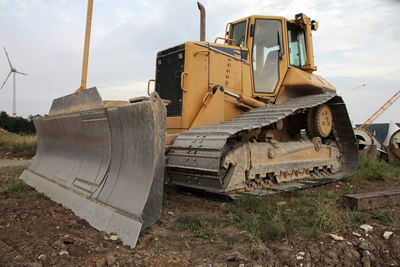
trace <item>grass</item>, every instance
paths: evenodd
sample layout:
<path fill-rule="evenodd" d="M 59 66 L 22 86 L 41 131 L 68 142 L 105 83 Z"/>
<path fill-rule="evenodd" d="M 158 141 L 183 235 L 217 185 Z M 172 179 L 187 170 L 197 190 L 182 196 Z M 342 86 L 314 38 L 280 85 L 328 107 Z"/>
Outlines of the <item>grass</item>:
<path fill-rule="evenodd" d="M 181 232 L 189 229 L 193 237 L 203 239 L 210 243 L 210 245 L 219 248 L 222 252 L 226 252 L 230 250 L 238 244 L 247 239 L 243 237 L 242 233 L 238 232 L 236 227 L 231 227 L 229 219 L 223 218 L 219 218 L 211 216 L 197 215 L 187 215 L 185 216 L 181 216 L 176 219 L 172 230 Z M 211 255 L 209 250 L 205 249 L 203 252 L 203 257 L 208 257 Z"/>
<path fill-rule="evenodd" d="M 15 198 L 32 197 L 36 199 L 46 200 L 50 199 L 43 193 L 37 192 L 30 186 L 26 184 L 18 178 L 21 174 L 26 168 L 26 166 L 9 166 L 7 167 L 0 168 L 0 199 L 2 195 L 7 197 L 7 198 L 11 197 Z"/>
<path fill-rule="evenodd" d="M 285 198 L 287 204 L 283 206 L 278 204 L 284 199 L 280 196 L 273 196 L 268 198 L 256 197 L 251 197 L 238 201 L 238 203 L 227 208 L 224 212 L 233 214 L 236 222 L 243 228 L 249 232 L 251 236 L 259 238 L 263 241 L 285 239 L 289 236 L 297 236 L 303 238 L 316 238 L 324 233 L 336 230 L 337 226 L 340 225 L 340 216 L 335 209 L 336 203 L 333 201 L 325 201 L 322 203 L 315 198 L 310 198 L 304 195 L 290 196 L 289 199 Z"/>
<path fill-rule="evenodd" d="M 215 242 L 219 248 L 223 251 L 227 251 L 231 249 L 237 244 L 241 242 L 241 236 L 238 236 L 236 232 L 232 233 L 229 234 L 224 231 L 219 231 L 218 234 L 219 238 L 220 237 L 217 241 L 216 239 Z"/>
<path fill-rule="evenodd" d="M 183 226 L 184 229 L 189 230 L 192 232 L 194 237 L 196 237 L 206 239 L 210 237 L 216 236 L 218 233 L 214 231 L 215 227 L 217 227 L 217 221 L 215 218 L 199 216 L 197 216 L 193 217 L 189 216 L 178 217 L 177 221 L 179 225 Z"/>
<path fill-rule="evenodd" d="M 73 224 L 69 225 L 70 228 L 74 230 L 77 230 L 82 228 L 82 225 L 76 224 Z"/>
<path fill-rule="evenodd" d="M 25 156 L 30 158 L 34 156 L 36 152 L 37 137 L 34 135 L 20 135 L 13 133 L 0 133 L 0 150 L 5 150 L 12 153 L 14 155 L 20 155 Z"/>
<path fill-rule="evenodd" d="M 231 249 L 239 239 L 249 241 L 252 245 L 251 250 L 257 255 L 264 253 L 263 242 L 271 240 L 293 239 L 308 240 L 316 239 L 322 236 L 342 230 L 355 228 L 364 223 L 377 223 L 388 226 L 400 227 L 400 217 L 397 210 L 385 209 L 362 211 L 353 211 L 343 206 L 343 195 L 351 193 L 357 193 L 387 186 L 399 185 L 400 179 L 400 166 L 391 164 L 386 162 L 361 156 L 357 172 L 343 180 L 340 186 L 336 184 L 278 195 L 271 195 L 264 197 L 257 197 L 251 196 L 223 205 L 224 219 L 201 215 L 178 217 L 173 229 L 179 231 L 189 230 L 194 237 L 211 240 L 223 251 Z M 225 226 L 231 226 L 242 234 L 228 235 Z"/>
<path fill-rule="evenodd" d="M 366 156 L 362 156 L 359 160 L 357 171 L 356 173 L 346 179 L 346 181 L 351 182 L 355 184 L 358 184 L 373 181 L 388 181 L 392 180 L 399 179 L 400 175 L 400 164 L 390 164 L 383 160 L 377 160 Z"/>
<path fill-rule="evenodd" d="M 39 199 L 49 200 L 50 198 L 46 195 L 43 193 L 39 192 L 35 192 L 33 195 L 34 198 Z"/>
<path fill-rule="evenodd" d="M 227 219 L 236 224 L 239 228 L 248 232 L 251 240 L 259 240 L 263 241 L 293 238 L 306 239 L 315 239 L 329 233 L 344 229 L 358 226 L 363 223 L 375 221 L 387 226 L 400 226 L 400 220 L 398 214 L 388 209 L 373 210 L 361 212 L 348 209 L 341 205 L 343 195 L 350 193 L 356 193 L 356 187 L 344 186 L 336 190 L 332 187 L 322 187 L 288 193 L 284 195 L 274 195 L 266 197 L 249 197 L 241 199 L 226 206 L 224 210 Z M 361 157 L 357 172 L 344 180 L 345 184 L 354 184 L 368 188 L 369 184 L 374 184 L 400 180 L 400 166 L 388 164 L 384 161 Z"/>
<path fill-rule="evenodd" d="M 33 191 L 33 188 L 21 181 L 17 181 L 1 186 L 0 189 L 0 195 L 10 194 L 11 195 L 17 198 L 20 198 L 27 195 L 29 193 Z"/>
<path fill-rule="evenodd" d="M 9 166 L 0 168 L 0 185 L 5 181 L 11 179 L 17 179 L 26 168 L 28 166 L 23 166 Z"/>

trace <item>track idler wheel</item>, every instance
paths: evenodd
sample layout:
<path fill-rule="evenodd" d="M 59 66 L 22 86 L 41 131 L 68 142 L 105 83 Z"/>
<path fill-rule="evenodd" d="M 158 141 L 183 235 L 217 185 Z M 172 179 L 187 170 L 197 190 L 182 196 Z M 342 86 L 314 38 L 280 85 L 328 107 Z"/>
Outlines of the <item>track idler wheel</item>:
<path fill-rule="evenodd" d="M 329 136 L 331 132 L 333 127 L 333 123 L 332 114 L 330 107 L 327 105 L 321 105 L 321 106 L 314 108 L 309 112 L 307 120 L 307 134 L 308 134 L 310 138 L 317 137 L 325 138 Z"/>

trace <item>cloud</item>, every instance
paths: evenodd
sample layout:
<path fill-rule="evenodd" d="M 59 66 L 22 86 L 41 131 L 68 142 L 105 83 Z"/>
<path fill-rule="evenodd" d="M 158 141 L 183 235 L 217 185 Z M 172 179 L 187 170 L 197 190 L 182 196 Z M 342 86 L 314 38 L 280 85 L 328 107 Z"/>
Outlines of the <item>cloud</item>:
<path fill-rule="evenodd" d="M 294 0 L 269 1 L 261 0 L 235 1 L 227 0 L 202 0 L 207 12 L 207 40 L 213 41 L 217 36 L 223 36 L 226 23 L 252 14 L 285 16 L 289 19 L 301 11 L 319 22 L 319 30 L 314 33 L 315 61 L 319 69 L 317 73 L 338 87 L 339 93 L 398 69 L 396 62 L 400 62 L 400 33 L 397 29 L 399 23 L 400 3 L 396 1 L 382 1 L 366 0 L 362 1 Z M 91 45 L 89 61 L 88 86 L 97 86 L 105 99 L 125 99 L 142 94 L 146 95 L 147 80 L 155 76 L 155 58 L 158 51 L 186 41 L 199 39 L 199 12 L 195 1 L 151 0 L 134 1 L 130 0 L 111 1 L 107 0 L 96 0 L 94 4 Z M 72 93 L 80 85 L 87 2 L 62 0 L 56 1 L 34 0 L 0 0 L 0 27 L 1 44 L 6 46 L 13 61 L 17 68 L 29 74 L 27 78 L 17 78 L 18 107 L 19 113 L 25 115 L 48 112 L 53 98 Z M 361 91 L 352 93 L 345 97 L 351 114 L 357 122 L 365 118 L 362 111 L 366 103 L 376 103 L 378 99 L 384 102 L 400 82 L 400 75 L 397 73 Z M 0 93 L 0 109 L 11 113 L 12 85 L 8 84 Z M 7 76 L 8 66 L 5 56 L 0 53 L 0 78 Z M 398 105 L 393 105 L 387 114 L 392 110 L 400 112 Z M 363 102 L 353 100 L 359 95 Z M 377 106 L 367 105 L 370 111 Z"/>
<path fill-rule="evenodd" d="M 128 82 L 123 84 L 117 85 L 106 85 L 102 87 L 98 88 L 99 91 L 101 95 L 104 100 L 127 100 L 130 98 L 146 95 L 147 95 L 147 82 L 141 81 L 130 81 Z M 153 89 L 151 86 L 151 90 Z"/>
<path fill-rule="evenodd" d="M 371 83 L 370 77 L 345 77 L 332 77 L 330 80 L 337 89 L 338 90 L 338 94 L 342 96 L 346 104 L 351 120 L 355 123 L 362 123 L 366 120 L 391 98 L 394 94 L 400 90 L 398 86 L 399 80 L 385 78 Z M 400 101 L 399 101 L 392 104 L 375 122 L 380 122 L 399 121 L 400 107 Z M 359 86 L 366 83 L 366 86 Z"/>

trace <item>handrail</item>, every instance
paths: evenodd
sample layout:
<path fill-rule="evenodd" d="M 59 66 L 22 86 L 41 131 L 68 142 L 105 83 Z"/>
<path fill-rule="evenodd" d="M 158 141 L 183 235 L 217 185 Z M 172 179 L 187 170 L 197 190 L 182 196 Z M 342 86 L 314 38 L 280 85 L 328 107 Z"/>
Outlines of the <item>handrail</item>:
<path fill-rule="evenodd" d="M 181 87 L 182 91 L 186 92 L 187 90 L 184 89 L 184 76 L 188 74 L 188 72 L 182 72 L 181 75 Z"/>
<path fill-rule="evenodd" d="M 150 83 L 153 82 L 155 83 L 157 81 L 154 79 L 150 79 L 149 81 L 148 79 L 147 93 L 150 97 Z"/>

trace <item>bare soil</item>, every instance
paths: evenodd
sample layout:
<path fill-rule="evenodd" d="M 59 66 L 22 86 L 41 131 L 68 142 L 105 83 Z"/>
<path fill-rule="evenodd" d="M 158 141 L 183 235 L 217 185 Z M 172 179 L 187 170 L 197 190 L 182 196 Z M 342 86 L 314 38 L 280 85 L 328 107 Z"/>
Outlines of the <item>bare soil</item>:
<path fill-rule="evenodd" d="M 373 230 L 368 233 L 358 227 L 343 230 L 335 233 L 343 237 L 345 241 L 334 241 L 329 235 L 313 240 L 301 240 L 293 237 L 286 240 L 263 242 L 249 238 L 248 233 L 233 223 L 222 210 L 230 203 L 222 199 L 185 192 L 179 192 L 172 188 L 165 189 L 162 215 L 158 223 L 143 231 L 140 236 L 138 244 L 135 249 L 122 245 L 119 240 L 111 241 L 109 235 L 93 228 L 85 221 L 74 215 L 71 211 L 28 188 L 28 190 L 15 193 L 6 191 L 0 194 L 0 266 L 46 266 L 50 265 L 65 266 L 199 266 L 238 266 L 242 264 L 248 266 L 400 266 L 400 228 L 387 226 L 372 222 Z M 15 183 L 16 179 L 26 166 L 0 167 L 0 188 Z M 200 215 L 212 219 L 213 228 L 208 232 L 195 232 L 189 219 Z M 324 186 L 324 190 L 337 190 L 338 183 Z M 382 237 L 385 231 L 390 231 L 394 234 L 387 240 Z M 382 188 L 379 183 L 370 190 L 376 191 Z M 398 207 L 392 208 L 396 214 L 400 214 Z M 353 232 L 357 232 L 360 236 L 354 235 Z"/>
<path fill-rule="evenodd" d="M 13 166 L 26 166 L 30 164 L 33 160 L 29 159 L 18 158 L 16 159 L 0 159 L 0 168 L 4 167 Z"/>
<path fill-rule="evenodd" d="M 0 161 L 9 160 L 11 160 L 10 163 L 10 164 L 14 164 L 11 161 L 27 160 L 31 160 L 31 158 L 25 154 L 27 153 L 23 151 L 21 152 L 13 152 L 4 148 L 0 148 Z"/>

